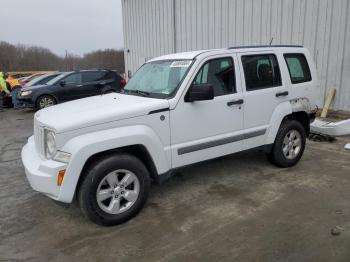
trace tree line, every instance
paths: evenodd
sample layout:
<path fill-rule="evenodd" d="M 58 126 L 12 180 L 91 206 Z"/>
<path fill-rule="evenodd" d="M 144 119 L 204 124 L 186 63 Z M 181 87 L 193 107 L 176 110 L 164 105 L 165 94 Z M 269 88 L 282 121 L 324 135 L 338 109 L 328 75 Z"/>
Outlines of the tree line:
<path fill-rule="evenodd" d="M 0 40 L 0 71 L 68 71 L 82 69 L 107 69 L 116 70 L 120 72 L 124 72 L 124 54 L 122 50 L 109 49 L 99 50 L 85 54 L 82 56 L 67 53 L 65 57 L 62 57 L 55 54 L 48 49 L 43 47 L 20 45 L 22 44 L 14 45 Z"/>

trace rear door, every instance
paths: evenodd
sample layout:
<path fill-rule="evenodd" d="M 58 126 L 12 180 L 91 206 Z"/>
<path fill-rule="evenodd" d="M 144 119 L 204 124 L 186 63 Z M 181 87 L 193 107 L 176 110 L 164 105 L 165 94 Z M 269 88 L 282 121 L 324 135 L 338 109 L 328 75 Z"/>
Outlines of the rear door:
<path fill-rule="evenodd" d="M 239 53 L 238 56 L 240 62 L 240 66 L 242 74 L 244 93 L 244 102 L 245 106 L 244 117 L 244 128 L 246 133 L 251 134 L 248 139 L 244 139 L 243 149 L 247 149 L 259 146 L 264 145 L 267 132 L 270 126 L 270 122 L 273 112 L 277 106 L 279 104 L 287 100 L 289 95 L 287 86 L 282 81 L 281 72 L 278 61 L 282 59 L 280 53 L 270 52 L 252 52 L 248 53 Z"/>
<path fill-rule="evenodd" d="M 81 97 L 85 97 L 97 95 L 104 93 L 102 91 L 108 81 L 105 78 L 107 72 L 105 71 L 87 71 L 82 73 L 82 84 Z"/>
<path fill-rule="evenodd" d="M 243 110 L 243 103 L 240 77 L 236 77 L 236 73 L 238 69 L 236 57 L 230 54 L 225 56 L 214 56 L 208 58 L 202 62 L 193 78 L 187 87 L 187 92 L 190 85 L 203 84 L 209 84 L 213 86 L 215 96 L 213 100 L 186 102 L 183 96 L 174 110 L 171 110 L 170 115 L 172 154 L 172 160 L 173 168 L 201 161 L 236 152 L 242 150 Z"/>

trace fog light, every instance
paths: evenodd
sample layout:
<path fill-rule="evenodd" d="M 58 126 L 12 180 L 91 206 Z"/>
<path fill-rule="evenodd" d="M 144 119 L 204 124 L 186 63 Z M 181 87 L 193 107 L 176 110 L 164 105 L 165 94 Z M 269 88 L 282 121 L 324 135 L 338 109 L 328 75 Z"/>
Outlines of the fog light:
<path fill-rule="evenodd" d="M 60 184 L 62 184 L 65 173 L 66 170 L 60 170 L 58 173 L 57 181 L 57 185 L 60 186 L 62 185 Z"/>

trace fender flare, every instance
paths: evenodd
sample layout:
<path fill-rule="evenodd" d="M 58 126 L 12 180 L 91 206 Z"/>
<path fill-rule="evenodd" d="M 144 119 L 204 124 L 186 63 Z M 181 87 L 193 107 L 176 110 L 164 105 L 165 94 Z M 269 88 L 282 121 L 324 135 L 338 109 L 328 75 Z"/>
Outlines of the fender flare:
<path fill-rule="evenodd" d="M 289 100 L 281 103 L 274 109 L 270 121 L 270 125 L 266 139 L 265 144 L 268 145 L 273 144 L 275 140 L 275 138 L 282 122 L 282 120 L 286 117 L 284 116 L 290 115 L 293 111 Z"/>
<path fill-rule="evenodd" d="M 141 145 L 145 147 L 154 162 L 158 175 L 167 172 L 171 167 L 171 163 L 169 163 L 164 147 L 161 141 L 154 131 L 150 127 L 143 125 L 136 125 L 134 126 L 120 127 L 88 133 L 73 138 L 66 143 L 60 150 L 71 153 L 71 158 L 60 191 L 59 199 L 64 202 L 70 203 L 73 199 L 80 175 L 87 160 L 92 156 L 98 153 L 127 146 L 136 145 Z"/>
<path fill-rule="evenodd" d="M 270 126 L 267 137 L 265 143 L 267 145 L 273 144 L 278 131 L 282 122 L 285 117 L 294 113 L 300 112 L 304 112 L 308 115 L 312 110 L 311 105 L 308 99 L 303 97 L 304 98 L 300 98 L 287 101 L 280 103 L 275 109 L 270 120 Z"/>

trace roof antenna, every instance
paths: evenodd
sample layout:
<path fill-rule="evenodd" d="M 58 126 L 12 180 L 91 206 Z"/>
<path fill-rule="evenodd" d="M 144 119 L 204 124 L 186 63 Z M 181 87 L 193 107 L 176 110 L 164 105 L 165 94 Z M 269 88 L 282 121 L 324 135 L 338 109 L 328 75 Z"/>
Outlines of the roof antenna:
<path fill-rule="evenodd" d="M 274 39 L 273 37 L 272 37 L 269 44 L 271 46 Z"/>

